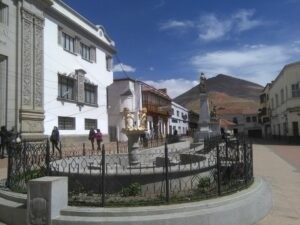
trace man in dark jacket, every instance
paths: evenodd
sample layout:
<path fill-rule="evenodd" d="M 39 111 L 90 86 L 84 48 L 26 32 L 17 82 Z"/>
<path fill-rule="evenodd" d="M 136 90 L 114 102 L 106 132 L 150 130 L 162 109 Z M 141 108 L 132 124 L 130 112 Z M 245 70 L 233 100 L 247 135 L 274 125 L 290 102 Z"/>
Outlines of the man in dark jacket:
<path fill-rule="evenodd" d="M 58 147 L 59 139 L 59 131 L 57 127 L 55 125 L 52 131 L 52 133 L 50 137 L 50 140 L 52 144 L 52 153 L 54 156 L 54 148 L 55 148 L 59 151 L 60 157 L 61 159 L 62 157 L 62 152 L 60 148 Z"/>

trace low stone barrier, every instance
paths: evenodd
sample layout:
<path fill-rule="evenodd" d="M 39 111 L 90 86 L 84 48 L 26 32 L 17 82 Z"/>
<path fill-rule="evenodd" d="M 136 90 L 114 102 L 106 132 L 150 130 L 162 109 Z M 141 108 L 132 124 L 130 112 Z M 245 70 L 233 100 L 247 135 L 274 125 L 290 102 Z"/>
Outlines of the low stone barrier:
<path fill-rule="evenodd" d="M 167 224 L 178 225 L 186 224 L 193 225 L 234 225 L 232 224 L 247 225 L 254 224 L 268 213 L 272 205 L 272 199 L 270 185 L 262 178 L 256 177 L 253 184 L 249 188 L 228 196 L 197 202 L 169 205 L 141 207 L 109 208 L 67 207 L 67 185 L 66 178 L 62 177 L 44 177 L 35 180 L 31 180 L 29 184 L 29 191 L 27 199 L 27 206 L 23 199 L 16 196 L 8 198 L 11 193 L 0 191 L 0 220 L 10 225 L 25 224 L 25 220 L 29 224 L 78 225 L 138 225 L 144 224 L 167 225 Z M 16 198 L 23 203 L 16 202 Z M 19 218 L 12 218 L 17 216 Z"/>

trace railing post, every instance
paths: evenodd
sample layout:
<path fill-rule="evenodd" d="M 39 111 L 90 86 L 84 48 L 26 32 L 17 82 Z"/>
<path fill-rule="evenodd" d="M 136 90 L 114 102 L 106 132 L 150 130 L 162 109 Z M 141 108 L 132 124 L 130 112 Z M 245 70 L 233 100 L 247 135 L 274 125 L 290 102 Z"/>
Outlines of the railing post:
<path fill-rule="evenodd" d="M 46 147 L 46 156 L 45 160 L 46 166 L 46 175 L 49 176 L 50 174 L 50 146 L 49 141 L 47 138 Z"/>
<path fill-rule="evenodd" d="M 119 143 L 118 138 L 116 143 L 117 145 L 117 154 L 119 154 Z"/>
<path fill-rule="evenodd" d="M 26 170 L 26 158 L 27 144 L 25 140 L 24 143 L 24 147 L 21 149 L 20 153 L 20 157 L 23 171 L 25 172 Z"/>
<path fill-rule="evenodd" d="M 102 145 L 102 155 L 101 166 L 102 170 L 101 183 L 101 194 L 102 192 L 101 199 L 101 206 L 104 207 L 105 205 L 105 172 L 106 174 L 105 167 L 105 148 L 103 143 Z"/>
<path fill-rule="evenodd" d="M 228 140 L 229 139 L 225 138 L 225 145 L 226 157 L 227 162 L 228 160 Z"/>
<path fill-rule="evenodd" d="M 240 161 L 240 157 L 239 146 L 239 139 L 237 139 L 236 146 L 237 144 L 236 148 L 237 152 L 235 153 L 237 154 L 236 157 L 237 157 L 236 161 L 239 162 Z"/>
<path fill-rule="evenodd" d="M 8 161 L 7 174 L 6 185 L 7 187 L 11 187 L 10 181 L 11 177 L 12 163 L 12 146 L 10 145 L 8 145 L 7 144 L 6 149 L 8 156 Z"/>
<path fill-rule="evenodd" d="M 218 194 L 220 197 L 221 193 L 221 173 L 220 169 L 221 171 L 220 158 L 220 151 L 219 146 L 218 144 L 216 150 L 217 148 L 217 188 Z"/>
<path fill-rule="evenodd" d="M 169 163 L 168 152 L 167 143 L 165 143 L 165 175 L 166 191 L 166 202 L 169 203 L 169 173 L 168 175 Z"/>
<path fill-rule="evenodd" d="M 246 185 L 248 181 L 247 168 L 247 154 L 246 156 L 247 152 L 247 145 L 245 140 L 244 139 L 243 148 L 243 158 L 244 164 L 243 162 L 244 166 L 244 181 Z"/>
<path fill-rule="evenodd" d="M 85 143 L 83 143 L 83 156 L 87 155 L 86 154 Z"/>

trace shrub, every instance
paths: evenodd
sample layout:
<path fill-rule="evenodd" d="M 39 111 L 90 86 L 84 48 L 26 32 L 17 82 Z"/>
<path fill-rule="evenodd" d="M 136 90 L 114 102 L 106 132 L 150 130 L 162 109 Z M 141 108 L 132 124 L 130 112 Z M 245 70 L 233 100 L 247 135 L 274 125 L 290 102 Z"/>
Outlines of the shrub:
<path fill-rule="evenodd" d="M 140 194 L 141 194 L 141 185 L 138 183 L 133 183 L 129 185 L 129 186 L 122 189 L 121 194 L 123 197 L 132 196 L 136 196 Z"/>
<path fill-rule="evenodd" d="M 210 177 L 206 176 L 204 177 L 202 177 L 200 178 L 197 186 L 197 190 L 202 193 L 208 191 L 211 184 Z"/>

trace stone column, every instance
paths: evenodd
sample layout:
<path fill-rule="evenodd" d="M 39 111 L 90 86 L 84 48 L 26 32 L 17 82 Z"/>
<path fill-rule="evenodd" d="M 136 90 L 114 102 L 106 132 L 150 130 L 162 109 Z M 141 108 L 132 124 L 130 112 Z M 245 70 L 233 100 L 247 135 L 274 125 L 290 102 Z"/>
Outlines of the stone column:
<path fill-rule="evenodd" d="M 77 95 L 78 99 L 77 100 L 79 105 L 83 105 L 85 100 L 84 97 L 84 84 L 85 76 L 86 72 L 84 70 L 80 69 L 76 70 L 75 71 L 75 72 L 77 76 Z"/>
<path fill-rule="evenodd" d="M 68 199 L 68 177 L 44 177 L 30 180 L 28 185 L 27 202 L 27 218 L 26 225 L 50 225 L 52 224 L 51 220 L 60 215 L 60 210 L 67 207 Z"/>
<path fill-rule="evenodd" d="M 23 139 L 33 140 L 42 138 L 44 130 L 43 122 L 44 118 L 44 107 L 43 98 L 44 92 L 43 88 L 44 84 L 44 50 L 43 45 L 44 19 L 23 8 L 21 12 L 22 16 L 22 32 L 21 43 L 22 47 L 21 82 L 22 91 L 21 96 L 21 104 L 20 115 L 21 131 Z"/>

